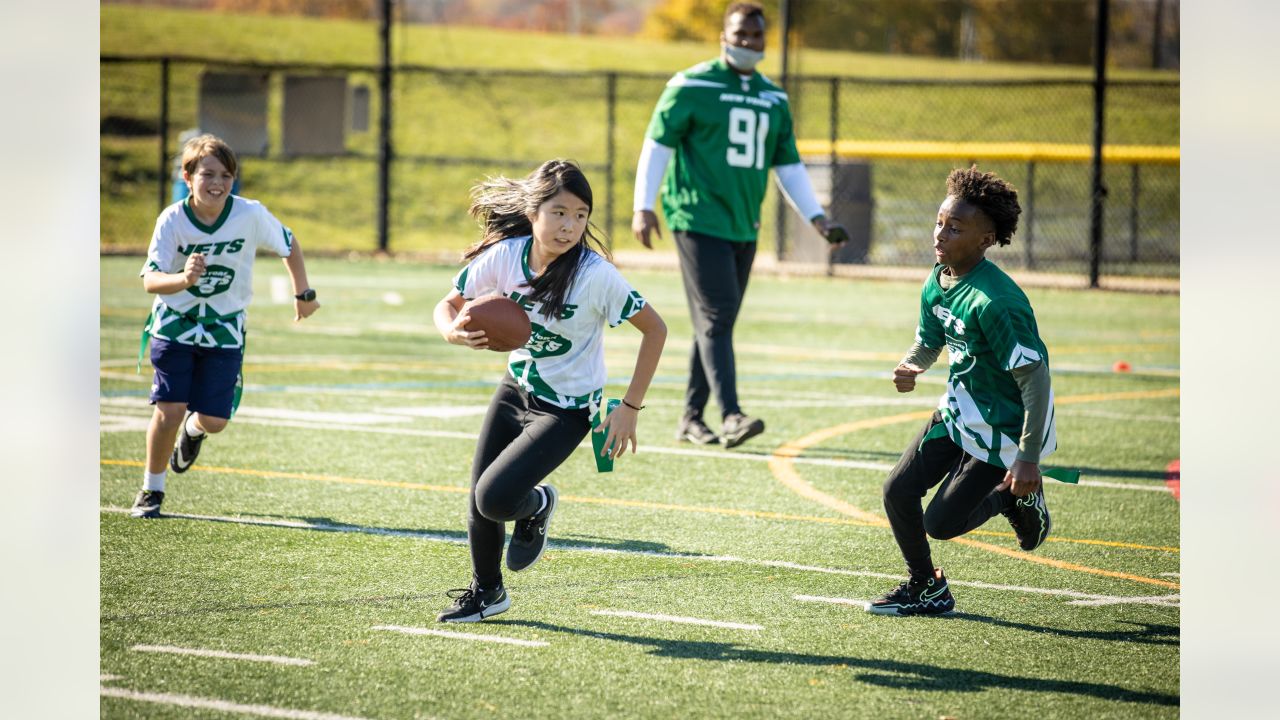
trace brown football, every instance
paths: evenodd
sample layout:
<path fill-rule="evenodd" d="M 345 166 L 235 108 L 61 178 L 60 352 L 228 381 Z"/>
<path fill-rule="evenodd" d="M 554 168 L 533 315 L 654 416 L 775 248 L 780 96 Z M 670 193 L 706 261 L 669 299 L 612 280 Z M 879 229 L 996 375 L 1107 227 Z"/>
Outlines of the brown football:
<path fill-rule="evenodd" d="M 530 339 L 531 327 L 528 315 L 516 302 L 502 296 L 485 296 L 469 302 L 463 307 L 470 312 L 470 319 L 465 329 L 469 331 L 484 330 L 488 339 L 488 349 L 500 352 L 509 352 L 523 346 Z"/>

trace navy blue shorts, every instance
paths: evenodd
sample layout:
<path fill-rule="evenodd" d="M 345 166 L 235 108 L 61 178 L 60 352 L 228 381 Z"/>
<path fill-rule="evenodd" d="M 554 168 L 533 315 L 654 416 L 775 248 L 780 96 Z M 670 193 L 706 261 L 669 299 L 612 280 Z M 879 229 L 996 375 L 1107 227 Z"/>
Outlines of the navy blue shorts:
<path fill-rule="evenodd" d="M 153 337 L 151 341 L 151 361 L 155 371 L 150 396 L 151 403 L 164 402 L 186 403 L 189 410 L 214 417 L 230 418 L 234 395 L 242 364 L 243 348 L 204 348 Z"/>

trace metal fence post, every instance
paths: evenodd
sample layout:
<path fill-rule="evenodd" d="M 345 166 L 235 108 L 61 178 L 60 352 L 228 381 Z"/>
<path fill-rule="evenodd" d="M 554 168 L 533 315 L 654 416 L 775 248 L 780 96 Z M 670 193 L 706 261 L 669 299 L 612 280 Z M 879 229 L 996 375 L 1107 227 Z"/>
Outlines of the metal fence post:
<path fill-rule="evenodd" d="M 169 79 L 170 71 L 169 60 L 166 56 L 160 60 L 160 108 L 158 134 L 159 138 L 159 175 L 158 186 L 159 212 L 163 212 L 168 203 L 170 195 L 170 183 L 169 158 L 167 148 L 167 140 L 169 120 L 169 102 L 170 84 Z"/>
<path fill-rule="evenodd" d="M 830 78 L 829 95 L 829 182 L 828 205 L 826 210 L 829 214 L 836 204 L 838 174 L 837 169 L 838 158 L 837 145 L 838 140 L 839 98 L 840 82 L 838 77 L 834 76 Z M 827 259 L 827 274 L 832 275 L 834 271 L 834 250 L 829 248 Z M 829 218 L 832 222 L 835 218 Z"/>
<path fill-rule="evenodd" d="M 1104 229 L 1104 202 L 1106 193 L 1103 174 L 1103 157 L 1105 117 L 1106 62 L 1108 39 L 1109 0 L 1098 0 L 1095 36 L 1094 63 L 1095 70 L 1094 91 L 1094 127 L 1092 171 L 1091 234 L 1089 261 L 1089 283 L 1092 288 L 1098 288 Z"/>
<path fill-rule="evenodd" d="M 1140 181 L 1140 171 L 1139 164 L 1135 162 L 1131 167 L 1131 196 L 1129 220 L 1130 230 L 1130 262 L 1138 262 L 1138 245 L 1139 241 L 1138 232 Z"/>
<path fill-rule="evenodd" d="M 612 234 L 614 229 L 615 177 L 615 163 L 616 159 L 615 138 L 617 78 L 616 72 L 609 72 L 606 76 L 606 205 L 605 212 L 606 244 L 611 250 L 613 245 Z"/>
<path fill-rule="evenodd" d="M 386 253 L 389 247 L 388 225 L 389 203 L 389 177 L 392 154 L 391 149 L 391 61 L 390 44 L 391 0 L 382 0 L 382 10 L 379 29 L 381 48 L 381 60 L 378 76 L 380 99 L 378 174 L 376 206 L 378 251 Z"/>

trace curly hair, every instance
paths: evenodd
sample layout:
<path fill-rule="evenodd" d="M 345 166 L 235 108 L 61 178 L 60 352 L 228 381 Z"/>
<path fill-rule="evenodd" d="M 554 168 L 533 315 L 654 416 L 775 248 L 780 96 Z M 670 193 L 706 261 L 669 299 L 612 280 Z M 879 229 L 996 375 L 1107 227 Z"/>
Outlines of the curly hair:
<path fill-rule="evenodd" d="M 968 168 L 956 168 L 949 174 L 946 185 L 948 195 L 964 201 L 976 207 L 992 221 L 998 244 L 1002 246 L 1010 244 L 1010 239 L 1017 229 L 1018 219 L 1022 211 L 1018 201 L 1018 192 L 1011 184 L 992 173 L 979 171 L 975 165 Z"/>

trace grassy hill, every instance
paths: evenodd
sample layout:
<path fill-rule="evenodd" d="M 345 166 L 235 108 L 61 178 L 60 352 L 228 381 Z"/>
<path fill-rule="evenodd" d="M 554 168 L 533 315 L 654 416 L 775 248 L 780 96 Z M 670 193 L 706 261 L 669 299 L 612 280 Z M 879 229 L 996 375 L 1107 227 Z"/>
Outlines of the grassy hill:
<path fill-rule="evenodd" d="M 614 142 L 613 223 L 607 230 L 619 248 L 633 244 L 627 229 L 635 159 L 653 105 L 668 74 L 713 55 L 716 45 L 410 25 L 394 28 L 394 60 L 397 65 L 487 69 L 488 75 L 399 72 L 394 83 L 393 144 L 399 162 L 393 167 L 391 236 L 397 250 L 454 250 L 468 243 L 475 231 L 465 212 L 468 186 L 487 173 L 523 173 L 547 157 L 572 157 L 587 165 L 599 198 L 596 220 L 603 225 L 608 196 L 603 169 L 608 141 Z M 838 133 L 841 138 L 877 140 L 898 139 L 1089 142 L 1093 96 L 1088 86 L 1019 86 L 979 89 L 972 86 L 886 85 L 843 81 Z M 108 5 L 101 12 L 101 53 L 149 57 L 180 56 L 275 63 L 375 65 L 377 58 L 376 23 L 242 15 Z M 271 150 L 265 158 L 244 158 L 244 193 L 266 203 L 314 248 L 370 250 L 374 247 L 375 133 L 348 133 L 348 158 L 292 159 L 281 155 L 280 73 L 275 73 L 268 116 Z M 145 244 L 158 207 L 161 172 L 158 166 L 159 69 L 156 63 L 102 66 L 102 246 L 138 249 Z M 980 64 L 925 58 L 805 50 L 796 64 L 804 75 L 907 80 L 1087 80 L 1089 68 L 1007 64 Z M 878 165 L 875 180 L 877 262 L 912 261 L 917 217 L 928 218 L 948 162 Z M 1110 90 L 1109 143 L 1178 144 L 1178 93 L 1174 88 Z M 1073 230 L 1088 199 L 1087 167 L 1042 165 L 1037 175 L 1040 222 L 1057 224 L 1063 248 L 1081 246 L 1086 232 Z M 196 88 L 205 63 L 172 64 L 167 149 L 175 151 L 179 132 L 196 124 Z M 1156 183 L 1143 180 L 1143 233 L 1154 242 L 1166 242 L 1177 212 L 1175 167 Z M 799 136 L 824 139 L 829 132 L 828 87 L 823 81 L 799 81 L 791 88 Z M 610 70 L 649 73 L 650 77 L 620 78 L 616 86 L 615 131 L 607 133 L 604 77 L 502 76 L 512 69 L 554 72 Z M 1020 184 L 1029 179 L 1024 163 L 983 163 Z M 773 246 L 772 198 L 764 211 L 761 238 L 767 249 Z M 1116 168 L 1115 197 L 1128 197 L 1129 168 Z M 1168 72 L 1124 72 L 1118 78 L 1167 80 L 1178 76 Z M 348 73 L 348 83 L 377 88 L 372 73 Z M 485 158 L 482 162 L 417 162 L 414 157 Z M 776 74 L 778 57 L 769 56 L 763 71 Z M 1117 205 L 1117 225 L 1123 233 L 1128 215 Z"/>
<path fill-rule="evenodd" d="M 108 54 L 179 55 L 289 62 L 377 63 L 379 55 L 376 22 L 255 15 L 240 15 L 151 7 L 104 5 L 101 9 L 101 53 Z M 402 25 L 393 28 L 393 61 L 400 64 L 418 64 L 454 67 L 511 68 L 559 70 L 604 69 L 667 73 L 693 64 L 716 52 L 714 38 L 704 43 L 677 42 L 667 43 L 631 38 L 576 36 L 465 27 Z M 1092 70 L 1084 66 L 1053 66 L 1024 63 L 966 63 L 943 59 L 803 49 L 799 54 L 799 64 L 805 74 L 905 78 L 1089 78 Z M 1177 79 L 1176 72 L 1122 70 L 1112 74 L 1117 79 Z M 777 74 L 779 57 L 774 46 L 761 68 L 767 74 Z"/>

